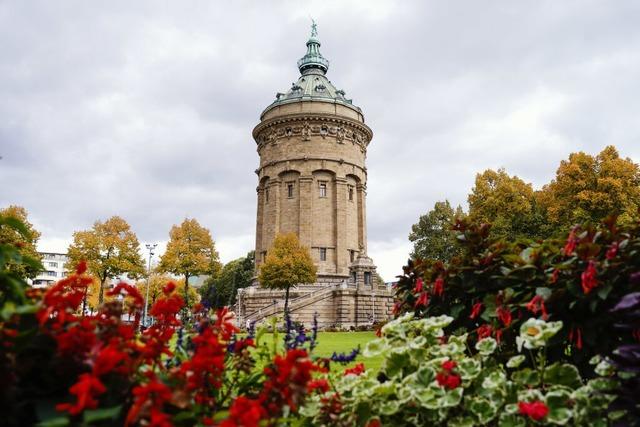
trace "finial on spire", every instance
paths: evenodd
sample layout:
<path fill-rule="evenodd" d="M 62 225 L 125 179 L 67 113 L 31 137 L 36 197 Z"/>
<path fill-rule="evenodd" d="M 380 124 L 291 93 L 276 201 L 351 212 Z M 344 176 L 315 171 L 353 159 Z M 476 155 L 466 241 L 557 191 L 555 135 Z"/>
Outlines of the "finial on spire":
<path fill-rule="evenodd" d="M 317 24 L 315 20 L 310 17 L 312 22 L 311 29 L 311 34 L 306 44 L 307 46 L 307 52 L 298 62 L 298 68 L 302 74 L 305 70 L 320 70 L 323 74 L 327 72 L 329 65 L 329 61 L 322 56 L 319 49 L 321 44 L 317 37 Z"/>

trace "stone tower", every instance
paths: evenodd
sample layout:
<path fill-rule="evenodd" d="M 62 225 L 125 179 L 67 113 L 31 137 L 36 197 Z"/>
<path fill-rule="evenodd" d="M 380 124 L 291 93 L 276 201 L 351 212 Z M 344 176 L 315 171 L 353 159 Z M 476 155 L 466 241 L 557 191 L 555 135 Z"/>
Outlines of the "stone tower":
<path fill-rule="evenodd" d="M 276 99 L 262 112 L 259 124 L 252 130 L 261 162 L 258 169 L 256 239 L 256 269 L 260 268 L 277 234 L 295 232 L 301 243 L 309 248 L 318 271 L 316 283 L 298 286 L 299 297 L 329 288 L 341 288 L 347 294 L 349 289 L 384 293 L 385 288 L 376 282 L 375 266 L 367 254 L 366 205 L 367 170 L 365 164 L 367 148 L 373 136 L 372 131 L 365 123 L 362 111 L 347 98 L 344 90 L 338 89 L 327 77 L 330 62 L 320 54 L 320 44 L 314 22 L 307 44 L 307 52 L 297 63 L 300 76 L 287 92 L 276 94 Z M 256 301 L 261 298 L 275 306 L 278 299 L 272 290 L 267 298 L 266 291 L 256 287 L 243 294 L 246 303 L 255 307 L 261 306 Z M 378 318 L 386 316 L 388 310 L 381 303 Z M 352 313 L 336 323 L 354 323 L 348 317 L 358 316 Z M 241 313 L 252 310 L 244 308 Z"/>
<path fill-rule="evenodd" d="M 302 244 L 309 247 L 320 276 L 350 277 L 349 267 L 367 247 L 366 224 L 366 189 L 367 173 L 365 165 L 366 151 L 373 133 L 365 123 L 361 109 L 353 105 L 342 90 L 337 89 L 327 77 L 329 63 L 320 52 L 315 24 L 307 44 L 307 52 L 298 62 L 300 77 L 286 93 L 277 93 L 275 101 L 262 112 L 259 123 L 253 132 L 260 158 L 257 210 L 256 245 L 256 262 L 258 269 L 277 234 L 295 232 Z"/>

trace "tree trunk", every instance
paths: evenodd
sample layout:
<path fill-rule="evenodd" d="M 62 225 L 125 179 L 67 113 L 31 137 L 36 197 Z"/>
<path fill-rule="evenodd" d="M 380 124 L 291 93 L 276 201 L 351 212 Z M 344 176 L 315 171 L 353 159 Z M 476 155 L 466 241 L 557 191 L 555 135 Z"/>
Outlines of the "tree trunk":
<path fill-rule="evenodd" d="M 286 288 L 285 297 L 285 301 L 284 312 L 286 316 L 288 314 L 288 310 L 289 294 L 290 286 L 287 286 Z"/>
<path fill-rule="evenodd" d="M 101 278 L 101 280 L 99 290 L 98 301 L 98 305 L 100 305 L 103 303 L 104 299 L 104 286 L 107 276 L 107 275 L 105 272 Z"/>
<path fill-rule="evenodd" d="M 188 282 L 189 278 L 189 274 L 185 274 L 185 283 L 184 294 L 185 308 L 189 309 L 189 303 L 188 288 L 189 284 Z"/>

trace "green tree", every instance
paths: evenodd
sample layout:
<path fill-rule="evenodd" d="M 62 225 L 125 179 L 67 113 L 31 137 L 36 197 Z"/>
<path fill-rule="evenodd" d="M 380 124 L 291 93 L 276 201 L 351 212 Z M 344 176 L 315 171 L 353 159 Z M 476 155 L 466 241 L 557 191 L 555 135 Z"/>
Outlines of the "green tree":
<path fill-rule="evenodd" d="M 448 261 L 455 256 L 459 255 L 461 248 L 457 242 L 456 233 L 451 229 L 456 218 L 461 218 L 466 216 L 459 205 L 454 211 L 447 199 L 443 202 L 436 202 L 433 209 L 424 215 L 420 216 L 419 221 L 413 225 L 409 235 L 409 239 L 414 245 L 411 257 L 416 258 Z"/>
<path fill-rule="evenodd" d="M 510 239 L 525 238 L 530 239 L 540 237 L 542 223 L 533 190 L 532 185 L 515 176 L 509 176 L 503 168 L 496 171 L 489 169 L 481 174 L 477 174 L 474 187 L 468 197 L 469 209 L 469 218 L 475 223 L 492 223 L 491 233 L 493 237 Z"/>
<path fill-rule="evenodd" d="M 189 294 L 189 278 L 203 274 L 216 275 L 220 268 L 219 256 L 209 230 L 201 226 L 196 219 L 185 219 L 179 226 L 175 225 L 171 228 L 169 241 L 165 252 L 160 258 L 159 271 L 173 274 L 184 277 L 185 285 L 184 297 L 186 306 L 190 305 Z"/>
<path fill-rule="evenodd" d="M 288 309 L 289 295 L 290 287 L 299 284 L 315 282 L 316 276 L 316 268 L 307 247 L 301 245 L 297 237 L 294 233 L 277 235 L 264 263 L 260 266 L 259 279 L 261 286 L 272 289 L 278 289 L 285 290 L 285 313 Z"/>
<path fill-rule="evenodd" d="M 213 276 L 208 279 L 200 290 L 203 299 L 208 299 L 214 307 L 220 307 L 235 305 L 237 290 L 250 286 L 255 273 L 255 269 L 254 265 L 255 261 L 254 251 L 251 251 L 245 256 L 232 261 L 224 265 L 217 275 Z"/>
<path fill-rule="evenodd" d="M 557 170 L 555 179 L 543 187 L 538 197 L 554 229 L 563 230 L 575 224 L 587 221 L 596 223 L 610 215 L 618 215 L 620 224 L 628 224 L 639 219 L 640 199 L 640 166 L 628 158 L 621 158 L 614 146 L 608 146 L 595 157 L 582 152 L 572 153 L 567 160 L 563 160 Z"/>
<path fill-rule="evenodd" d="M 88 272 L 99 280 L 98 304 L 102 304 L 104 300 L 104 286 L 107 280 L 126 274 L 130 278 L 134 279 L 143 276 L 145 272 L 145 266 L 140 253 L 140 244 L 135 234 L 125 220 L 118 216 L 113 216 L 104 222 L 96 221 L 91 230 L 78 231 L 73 233 L 73 242 L 68 249 L 68 256 L 69 260 L 65 266 L 66 270 L 75 270 L 79 262 L 83 260 L 87 262 Z"/>
<path fill-rule="evenodd" d="M 41 256 L 37 250 L 37 244 L 40 234 L 27 219 L 27 212 L 25 208 L 12 205 L 0 210 L 0 217 L 6 221 L 0 221 L 0 244 L 13 246 L 18 248 L 18 252 L 21 257 L 39 261 L 38 264 L 30 263 L 8 262 L 6 268 L 11 272 L 22 278 L 33 278 L 39 273 L 37 266 L 41 260 Z M 17 228 L 8 223 L 12 224 L 16 221 L 20 222 L 21 226 Z"/>

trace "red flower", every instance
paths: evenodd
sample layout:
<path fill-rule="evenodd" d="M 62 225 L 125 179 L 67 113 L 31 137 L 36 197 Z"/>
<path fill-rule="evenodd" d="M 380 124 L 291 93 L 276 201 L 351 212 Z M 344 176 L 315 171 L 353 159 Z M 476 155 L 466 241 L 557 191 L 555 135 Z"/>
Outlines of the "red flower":
<path fill-rule="evenodd" d="M 77 396 L 77 400 L 75 404 L 65 403 L 56 405 L 56 410 L 61 411 L 66 411 L 71 415 L 76 415 L 82 412 L 85 408 L 94 409 L 97 407 L 98 402 L 96 399 L 97 396 L 106 392 L 106 388 L 98 378 L 90 374 L 86 373 L 80 375 L 78 381 L 69 389 L 70 393 Z"/>
<path fill-rule="evenodd" d="M 495 337 L 497 344 L 500 344 L 502 339 L 503 331 L 502 329 L 497 329 L 495 332 Z"/>
<path fill-rule="evenodd" d="M 140 419 L 140 413 L 145 406 L 149 405 L 151 408 L 151 415 L 155 414 L 155 420 L 165 418 L 165 422 L 169 422 L 162 410 L 164 403 L 170 401 L 172 397 L 171 389 L 166 385 L 156 379 L 154 373 L 148 373 L 149 382 L 143 385 L 139 385 L 133 388 L 132 393 L 134 397 L 134 401 L 127 415 L 125 422 L 125 427 L 134 424 Z M 157 425 L 152 423 L 151 425 Z"/>
<path fill-rule="evenodd" d="M 87 263 L 85 260 L 81 260 L 78 264 L 76 268 L 76 274 L 81 275 L 85 273 L 87 269 Z"/>
<path fill-rule="evenodd" d="M 116 287 L 106 293 L 109 296 L 113 296 L 120 295 L 123 290 L 125 295 L 133 299 L 133 305 L 136 307 L 142 307 L 144 303 L 144 299 L 139 292 L 137 288 L 124 282 L 121 282 L 116 285 Z"/>
<path fill-rule="evenodd" d="M 441 372 L 436 375 L 436 380 L 441 387 L 446 388 L 451 390 L 457 388 L 461 383 L 461 379 L 459 375 L 451 373 L 445 372 Z"/>
<path fill-rule="evenodd" d="M 477 328 L 478 340 L 480 340 L 491 336 L 492 332 L 492 327 L 488 324 L 484 324 Z"/>
<path fill-rule="evenodd" d="M 442 296 L 444 292 L 444 281 L 442 277 L 438 277 L 435 281 L 433 288 L 433 291 L 434 295 L 438 296 Z"/>
<path fill-rule="evenodd" d="M 520 414 L 528 417 L 535 421 L 540 421 L 546 417 L 549 412 L 549 408 L 541 401 L 535 401 L 533 402 L 518 402 L 519 412 Z"/>
<path fill-rule="evenodd" d="M 526 308 L 535 315 L 539 312 L 541 312 L 544 320 L 548 319 L 548 314 L 542 296 L 536 295 L 530 302 L 526 304 Z"/>
<path fill-rule="evenodd" d="M 483 309 L 483 304 L 480 302 L 476 302 L 472 307 L 471 313 L 469 317 L 470 319 L 474 319 L 480 315 Z"/>
<path fill-rule="evenodd" d="M 272 365 L 265 368 L 264 372 L 267 377 L 260 395 L 260 399 L 270 416 L 277 418 L 282 414 L 282 408 L 286 405 L 295 413 L 304 399 L 308 384 L 311 380 L 312 372 L 317 371 L 323 371 L 323 369 L 314 364 L 308 356 L 306 350 L 300 349 L 290 349 L 284 357 L 280 355 L 276 355 Z"/>
<path fill-rule="evenodd" d="M 574 329 L 573 326 L 569 332 L 568 337 L 568 338 L 570 342 L 575 342 L 575 345 L 577 349 L 581 350 L 583 346 L 582 339 L 582 335 L 581 328 L 577 327 Z"/>
<path fill-rule="evenodd" d="M 576 244 L 578 240 L 577 239 L 575 235 L 576 228 L 574 227 L 571 231 L 568 237 L 564 249 L 563 247 L 563 252 L 565 256 L 568 256 L 572 254 L 575 250 Z"/>
<path fill-rule="evenodd" d="M 102 349 L 94 361 L 93 372 L 96 376 L 100 376 L 109 373 L 113 371 L 125 374 L 127 373 L 131 367 L 130 363 L 130 358 L 128 354 L 119 350 L 112 345 L 108 345 Z"/>
<path fill-rule="evenodd" d="M 382 427 L 382 425 L 379 419 L 378 420 L 377 418 L 372 420 L 367 423 L 366 427 Z"/>
<path fill-rule="evenodd" d="M 610 246 L 606 253 L 606 258 L 607 260 L 611 260 L 614 259 L 617 254 L 619 247 L 619 242 L 616 241 Z"/>
<path fill-rule="evenodd" d="M 559 270 L 558 269 L 554 269 L 552 273 L 551 280 L 550 278 L 550 283 L 553 284 L 557 282 L 559 274 Z"/>
<path fill-rule="evenodd" d="M 307 384 L 307 389 L 309 393 L 311 393 L 316 390 L 320 390 L 320 393 L 324 393 L 328 391 L 330 387 L 329 388 L 329 384 L 327 380 L 323 378 L 311 381 Z"/>
<path fill-rule="evenodd" d="M 415 293 L 419 293 L 423 291 L 423 280 L 422 278 L 418 278 L 415 285 L 414 290 Z"/>
<path fill-rule="evenodd" d="M 358 376 L 365 372 L 365 368 L 363 363 L 358 363 L 352 368 L 345 369 L 344 374 L 344 376 L 350 375 L 350 374 Z"/>
<path fill-rule="evenodd" d="M 594 260 L 590 260 L 586 269 L 581 275 L 582 283 L 582 287 L 585 294 L 589 293 L 598 285 L 596 265 Z"/>
<path fill-rule="evenodd" d="M 176 289 L 176 285 L 175 283 L 170 281 L 163 287 L 163 293 L 167 296 L 168 296 Z"/>
<path fill-rule="evenodd" d="M 502 322 L 505 327 L 509 327 L 512 322 L 512 315 L 511 311 L 503 306 L 501 306 L 497 308 L 496 312 L 498 319 Z"/>
<path fill-rule="evenodd" d="M 246 398 L 248 397 L 238 396 L 234 401 L 229 409 L 229 418 L 220 423 L 219 427 L 258 427 L 261 420 L 267 418 L 267 413 L 261 405 L 259 400 Z"/>
<path fill-rule="evenodd" d="M 457 363 L 455 361 L 449 360 L 444 362 L 443 362 L 441 366 L 443 370 L 450 372 L 451 371 L 457 367 Z"/>
<path fill-rule="evenodd" d="M 426 307 L 428 303 L 428 296 L 427 292 L 421 292 L 420 295 L 416 301 L 414 305 L 414 308 L 418 308 L 421 306 L 422 306 Z"/>

